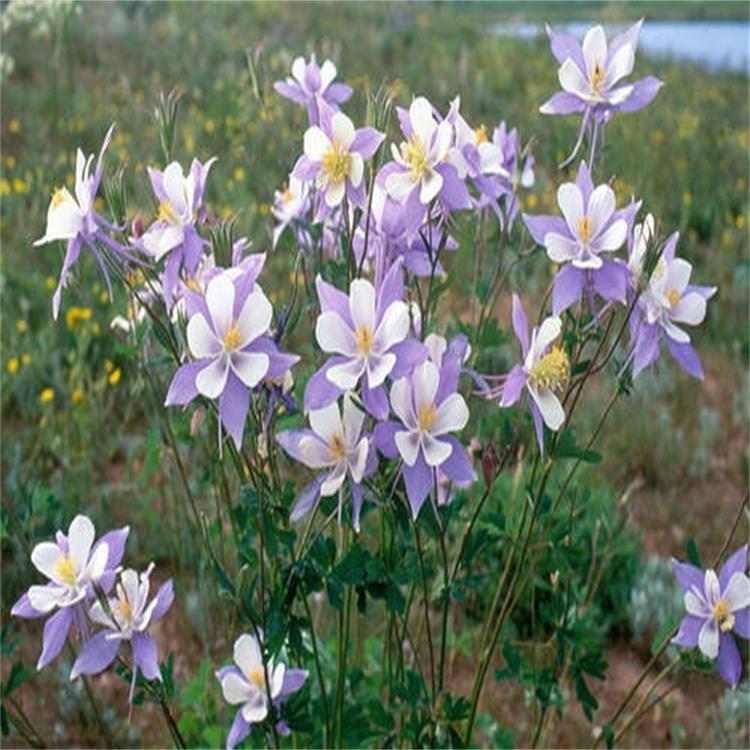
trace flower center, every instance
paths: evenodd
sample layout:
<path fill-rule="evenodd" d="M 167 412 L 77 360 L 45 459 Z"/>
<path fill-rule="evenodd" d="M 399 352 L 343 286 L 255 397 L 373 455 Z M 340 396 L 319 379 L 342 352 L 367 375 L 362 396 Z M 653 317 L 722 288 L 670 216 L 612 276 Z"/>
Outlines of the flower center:
<path fill-rule="evenodd" d="M 163 222 L 171 224 L 175 224 L 179 223 L 178 217 L 170 203 L 165 201 L 160 203 L 157 212 L 157 220 Z"/>
<path fill-rule="evenodd" d="M 59 207 L 63 203 L 68 202 L 71 198 L 70 194 L 65 187 L 60 187 L 55 190 L 52 197 L 52 207 L 55 208 Z"/>
<path fill-rule="evenodd" d="M 437 407 L 433 403 L 420 406 L 418 413 L 418 424 L 420 432 L 427 432 L 433 425 L 437 416 Z"/>
<path fill-rule="evenodd" d="M 605 72 L 604 67 L 597 62 L 591 74 L 590 79 L 591 86 L 595 93 L 599 94 L 605 76 Z"/>
<path fill-rule="evenodd" d="M 541 359 L 533 365 L 529 374 L 532 384 L 539 388 L 544 388 L 558 391 L 562 391 L 566 386 L 570 373 L 570 366 L 567 354 L 561 347 L 555 346 Z"/>
<path fill-rule="evenodd" d="M 55 569 L 57 574 L 61 580 L 71 587 L 74 586 L 76 578 L 74 564 L 70 556 L 62 555 L 55 564 Z"/>
<path fill-rule="evenodd" d="M 241 345 L 242 341 L 238 323 L 234 323 L 225 334 L 223 340 L 223 345 L 226 352 L 231 352 L 237 349 Z"/>
<path fill-rule="evenodd" d="M 418 134 L 414 133 L 409 140 L 401 143 L 401 152 L 403 160 L 410 170 L 410 175 L 413 182 L 418 182 L 426 173 L 430 171 L 430 167 L 427 153 L 425 151 L 422 140 Z"/>
<path fill-rule="evenodd" d="M 668 301 L 671 308 L 673 308 L 679 303 L 680 299 L 680 294 L 677 289 L 671 288 L 666 293 L 666 297 Z"/>
<path fill-rule="evenodd" d="M 328 176 L 331 183 L 336 184 L 340 183 L 349 175 L 351 164 L 351 157 L 350 153 L 337 143 L 332 143 L 322 159 L 322 169 Z"/>
<path fill-rule="evenodd" d="M 577 228 L 580 239 L 583 244 L 587 246 L 592 234 L 592 223 L 591 219 L 587 214 L 578 219 L 577 224 Z"/>
<path fill-rule="evenodd" d="M 252 670 L 247 673 L 247 677 L 249 681 L 256 685 L 257 689 L 265 689 L 265 679 L 264 672 L 262 668 L 258 668 Z"/>
<path fill-rule="evenodd" d="M 330 440 L 328 448 L 329 456 L 330 460 L 337 463 L 342 461 L 346 458 L 347 452 L 346 442 L 341 434 L 334 434 Z"/>
<path fill-rule="evenodd" d="M 474 130 L 474 135 L 475 141 L 477 145 L 487 142 L 489 140 L 487 131 L 486 126 L 483 124 Z"/>
<path fill-rule="evenodd" d="M 355 331 L 355 337 L 357 348 L 362 356 L 368 356 L 374 347 L 374 337 L 372 327 L 367 324 L 358 325 Z"/>
<path fill-rule="evenodd" d="M 294 195 L 292 191 L 290 186 L 287 186 L 283 192 L 281 197 L 283 204 L 287 205 L 294 200 Z"/>
<path fill-rule="evenodd" d="M 122 624 L 131 624 L 133 619 L 133 611 L 131 603 L 126 599 L 120 599 L 112 606 L 113 613 L 118 621 Z"/>
<path fill-rule="evenodd" d="M 735 618 L 731 611 L 729 602 L 725 599 L 722 599 L 714 605 L 714 615 L 721 631 L 726 632 L 731 631 L 735 623 Z"/>

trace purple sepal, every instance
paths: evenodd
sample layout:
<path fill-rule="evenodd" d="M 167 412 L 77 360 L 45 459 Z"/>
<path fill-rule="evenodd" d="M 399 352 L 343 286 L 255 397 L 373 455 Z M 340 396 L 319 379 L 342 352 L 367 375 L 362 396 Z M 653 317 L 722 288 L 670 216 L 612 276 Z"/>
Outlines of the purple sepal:
<path fill-rule="evenodd" d="M 138 632 L 133 635 L 131 642 L 134 662 L 137 668 L 139 668 L 147 680 L 162 680 L 158 660 L 158 652 L 156 643 L 152 637 L 140 632 Z"/>
<path fill-rule="evenodd" d="M 415 464 L 412 466 L 404 465 L 402 469 L 407 495 L 414 519 L 418 517 L 419 512 L 430 492 L 433 485 L 434 474 L 428 465 L 420 448 Z"/>
<path fill-rule="evenodd" d="M 97 674 L 108 668 L 116 657 L 122 640 L 118 638 L 109 638 L 113 631 L 106 629 L 100 631 L 88 641 L 74 662 L 70 676 L 71 680 L 82 674 L 87 675 Z"/>
<path fill-rule="evenodd" d="M 42 653 L 37 663 L 37 669 L 41 670 L 57 657 L 65 644 L 69 629 L 73 621 L 76 605 L 61 609 L 48 618 L 44 625 L 43 636 L 43 646 Z"/>
<path fill-rule="evenodd" d="M 232 750 L 247 737 L 250 731 L 250 726 L 244 718 L 242 714 L 242 708 L 239 709 L 236 714 L 227 739 L 227 750 Z"/>

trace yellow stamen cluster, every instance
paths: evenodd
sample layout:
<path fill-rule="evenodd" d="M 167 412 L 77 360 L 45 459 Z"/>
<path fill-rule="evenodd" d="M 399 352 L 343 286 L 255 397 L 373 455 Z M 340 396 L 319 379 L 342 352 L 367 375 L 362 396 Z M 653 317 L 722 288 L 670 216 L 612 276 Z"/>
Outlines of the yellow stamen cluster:
<path fill-rule="evenodd" d="M 420 431 L 424 432 L 429 430 L 433 425 L 437 417 L 437 407 L 433 404 L 421 405 L 418 412 L 418 423 Z"/>
<path fill-rule="evenodd" d="M 120 599 L 112 606 L 113 613 L 119 622 L 124 623 L 128 623 L 132 622 L 133 616 L 133 611 L 132 606 L 127 599 Z"/>
<path fill-rule="evenodd" d="M 364 356 L 368 355 L 372 350 L 374 346 L 374 336 L 371 325 L 364 324 L 357 326 L 355 333 L 355 339 L 358 350 Z"/>
<path fill-rule="evenodd" d="M 163 222 L 172 224 L 177 223 L 178 219 L 174 210 L 170 203 L 165 201 L 160 203 L 157 213 L 157 220 Z"/>
<path fill-rule="evenodd" d="M 489 139 L 486 127 L 483 123 L 482 125 L 475 129 L 474 133 L 475 141 L 477 145 L 483 143 L 488 142 Z"/>
<path fill-rule="evenodd" d="M 735 623 L 735 617 L 731 611 L 729 602 L 725 599 L 722 599 L 714 605 L 714 614 L 719 627 L 722 632 L 727 632 L 731 631 Z"/>
<path fill-rule="evenodd" d="M 260 689 L 265 689 L 265 679 L 264 672 L 262 668 L 258 668 L 248 672 L 247 675 L 248 680 L 256 685 Z"/>
<path fill-rule="evenodd" d="M 64 187 L 60 187 L 55 190 L 52 197 L 52 207 L 56 208 L 63 203 L 70 200 L 72 198 L 68 190 Z"/>
<path fill-rule="evenodd" d="M 605 76 L 605 71 L 603 67 L 598 62 L 594 68 L 592 72 L 590 77 L 590 81 L 592 88 L 595 92 L 599 93 Z"/>
<path fill-rule="evenodd" d="M 223 344 L 225 351 L 230 352 L 236 350 L 242 342 L 241 335 L 239 331 L 239 327 L 236 322 L 233 326 L 228 329 L 223 338 Z"/>
<path fill-rule="evenodd" d="M 410 170 L 410 174 L 412 181 L 417 182 L 429 171 L 430 167 L 428 160 L 428 156 L 424 148 L 422 140 L 418 134 L 414 133 L 408 141 L 402 142 L 401 147 L 401 155 L 403 160 Z"/>
<path fill-rule="evenodd" d="M 65 583 L 71 586 L 75 585 L 75 566 L 70 556 L 62 555 L 55 564 L 55 570 L 59 578 Z"/>
<path fill-rule="evenodd" d="M 671 288 L 666 293 L 666 297 L 668 301 L 671 308 L 673 308 L 679 303 L 680 299 L 680 294 L 677 289 Z"/>
<path fill-rule="evenodd" d="M 330 182 L 334 184 L 341 183 L 348 175 L 350 171 L 352 158 L 350 153 L 341 146 L 335 143 L 331 143 L 330 147 L 323 156 L 322 161 L 322 170 L 328 177 Z"/>
<path fill-rule="evenodd" d="M 570 363 L 566 352 L 561 347 L 555 346 L 532 367 L 529 376 L 533 385 L 539 388 L 561 391 L 566 387 L 570 374 Z"/>
<path fill-rule="evenodd" d="M 293 201 L 294 195 L 292 191 L 290 186 L 287 186 L 283 192 L 281 196 L 281 201 L 282 199 L 283 204 L 287 205 Z"/>
<path fill-rule="evenodd" d="M 580 239 L 584 245 L 588 243 L 591 238 L 592 232 L 592 220 L 587 214 L 578 219 L 577 224 L 577 228 Z"/>
<path fill-rule="evenodd" d="M 328 449 L 330 461 L 339 462 L 346 458 L 347 450 L 346 442 L 341 434 L 334 434 L 330 440 Z"/>

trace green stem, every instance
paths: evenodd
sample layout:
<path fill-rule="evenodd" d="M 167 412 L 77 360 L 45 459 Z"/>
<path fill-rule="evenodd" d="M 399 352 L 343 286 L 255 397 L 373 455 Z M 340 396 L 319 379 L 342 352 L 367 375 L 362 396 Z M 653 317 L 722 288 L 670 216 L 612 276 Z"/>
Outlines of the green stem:
<path fill-rule="evenodd" d="M 309 625 L 315 665 L 321 693 L 324 727 L 324 741 L 323 746 L 328 748 L 330 741 L 330 730 L 328 698 L 320 659 L 312 614 L 306 594 L 302 593 L 302 599 Z"/>

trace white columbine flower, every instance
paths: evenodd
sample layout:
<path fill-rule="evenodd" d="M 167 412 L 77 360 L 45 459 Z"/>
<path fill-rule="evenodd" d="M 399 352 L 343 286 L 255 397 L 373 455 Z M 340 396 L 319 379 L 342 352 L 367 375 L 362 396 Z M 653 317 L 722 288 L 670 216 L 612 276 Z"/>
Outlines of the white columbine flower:
<path fill-rule="evenodd" d="M 524 370 L 527 376 L 526 387 L 540 411 L 545 424 L 553 431 L 558 430 L 563 424 L 565 417 L 563 408 L 556 393 L 562 390 L 569 377 L 570 369 L 568 357 L 562 348 L 555 346 L 550 349 L 551 343 L 561 334 L 562 320 L 557 316 L 546 318 L 539 327 L 533 329 L 529 348 L 524 361 Z"/>
<path fill-rule="evenodd" d="M 41 542 L 34 547 L 31 556 L 32 564 L 52 582 L 43 586 L 31 586 L 28 593 L 31 606 L 40 613 L 47 613 L 57 607 L 67 607 L 85 598 L 89 584 L 99 578 L 104 572 L 109 552 L 107 543 L 98 545 L 93 555 L 90 555 L 95 536 L 94 524 L 85 516 L 77 515 L 71 523 L 68 532 L 67 545 L 50 542 Z"/>

